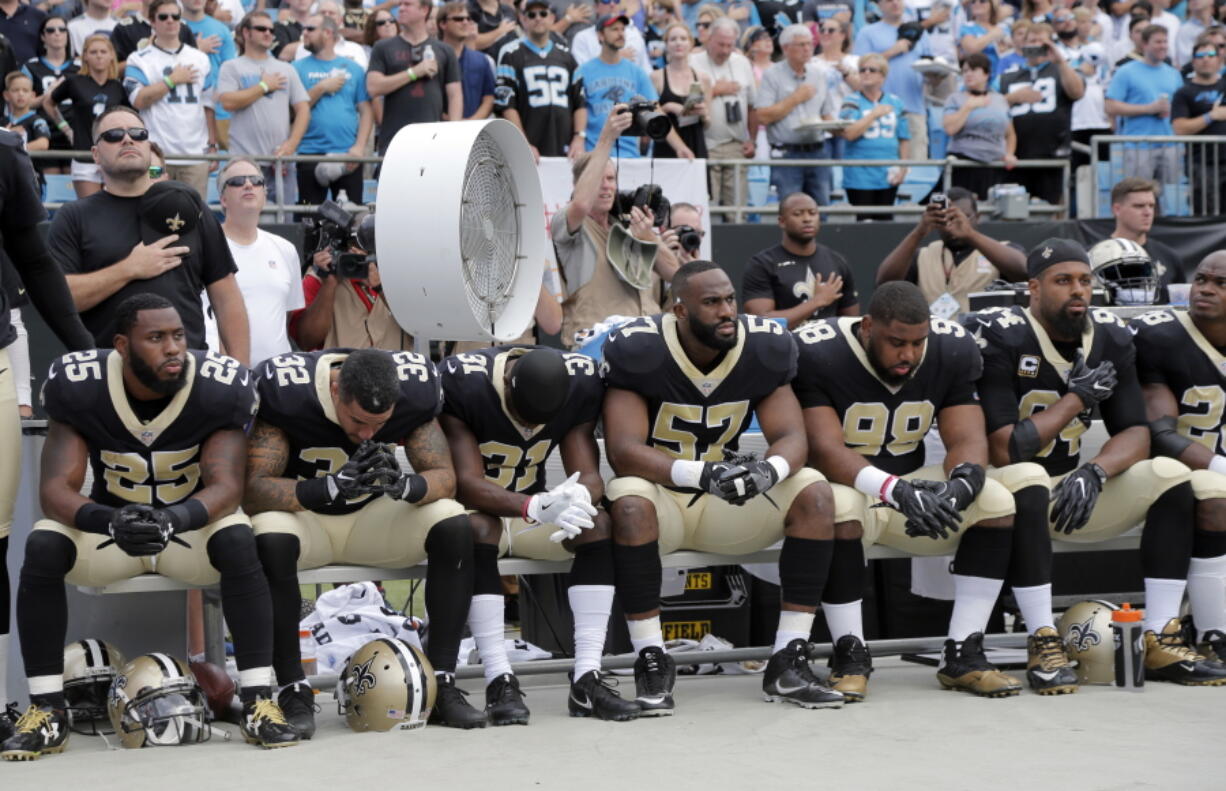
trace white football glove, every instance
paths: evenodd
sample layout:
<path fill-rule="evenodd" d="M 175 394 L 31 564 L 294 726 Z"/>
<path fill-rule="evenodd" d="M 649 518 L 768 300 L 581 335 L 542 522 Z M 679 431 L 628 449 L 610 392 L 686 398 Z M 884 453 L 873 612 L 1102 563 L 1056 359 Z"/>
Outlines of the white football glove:
<path fill-rule="evenodd" d="M 549 536 L 556 543 L 578 536 L 582 530 L 595 526 L 592 518 L 598 512 L 592 505 L 589 490 L 578 482 L 579 475 L 577 471 L 561 484 L 548 491 L 532 496 L 527 504 L 526 513 L 529 520 L 537 523 L 557 525 L 560 529 Z"/>

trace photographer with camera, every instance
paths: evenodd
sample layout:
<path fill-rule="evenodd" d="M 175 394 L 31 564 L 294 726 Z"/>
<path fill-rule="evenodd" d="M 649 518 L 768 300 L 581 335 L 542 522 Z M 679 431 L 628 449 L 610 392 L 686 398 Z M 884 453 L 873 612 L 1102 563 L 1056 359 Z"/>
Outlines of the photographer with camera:
<path fill-rule="evenodd" d="M 700 210 L 690 203 L 677 203 L 670 206 L 668 228 L 661 233 L 661 239 L 675 257 L 679 266 L 701 258 L 700 250 L 705 232 L 702 227 L 702 220 Z"/>
<path fill-rule="evenodd" d="M 570 202 L 551 217 L 551 233 L 563 282 L 564 299 L 563 303 L 562 342 L 569 347 L 575 344 L 575 331 L 593 326 L 611 315 L 643 316 L 661 312 L 662 281 L 670 281 L 679 265 L 670 248 L 662 242 L 656 230 L 658 209 L 666 215 L 668 206 L 657 185 L 643 185 L 632 193 L 617 193 L 617 171 L 609 155 L 622 134 L 635 123 L 627 105 L 617 104 L 607 114 L 594 149 L 579 156 L 572 165 L 574 186 Z M 668 217 L 659 217 L 661 225 Z"/>

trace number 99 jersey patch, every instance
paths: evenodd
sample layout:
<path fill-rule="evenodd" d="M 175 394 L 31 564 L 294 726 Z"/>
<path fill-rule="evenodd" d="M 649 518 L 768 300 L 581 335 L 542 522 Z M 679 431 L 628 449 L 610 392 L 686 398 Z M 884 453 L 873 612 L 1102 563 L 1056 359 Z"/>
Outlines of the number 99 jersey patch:
<path fill-rule="evenodd" d="M 737 317 L 738 331 L 736 345 L 725 353 L 710 371 L 701 371 L 689 360 L 678 337 L 676 317 L 670 313 L 635 319 L 610 334 L 603 347 L 605 385 L 635 392 L 647 402 L 649 431 L 648 444 L 674 458 L 695 461 L 724 461 L 723 449 L 737 450 L 740 435 L 745 431 L 759 402 L 780 387 L 789 384 L 796 375 L 796 344 L 778 321 L 742 314 Z"/>
<path fill-rule="evenodd" d="M 139 402 L 135 410 L 123 386 L 123 358 L 114 350 L 95 350 L 69 353 L 52 362 L 42 393 L 43 406 L 51 419 L 69 426 L 83 437 L 88 447 L 94 483 L 89 496 L 96 502 L 116 508 L 133 502 L 161 507 L 181 502 L 202 487 L 199 459 L 203 443 L 217 430 L 246 430 L 259 404 L 252 373 L 235 359 L 212 352 L 193 350 L 186 352 L 185 384 L 153 415 L 148 415 Z"/>
<path fill-rule="evenodd" d="M 973 336 L 957 323 L 933 317 L 923 354 L 909 379 L 894 387 L 880 378 L 858 336 L 860 317 L 844 317 L 807 323 L 794 332 L 799 344 L 799 373 L 793 386 L 803 409 L 823 406 L 832 407 L 842 421 L 845 445 L 866 457 L 874 465 L 894 475 L 906 475 L 924 466 L 925 452 L 923 440 L 937 414 L 944 408 L 977 403 L 975 384 L 982 370 L 982 360 Z"/>

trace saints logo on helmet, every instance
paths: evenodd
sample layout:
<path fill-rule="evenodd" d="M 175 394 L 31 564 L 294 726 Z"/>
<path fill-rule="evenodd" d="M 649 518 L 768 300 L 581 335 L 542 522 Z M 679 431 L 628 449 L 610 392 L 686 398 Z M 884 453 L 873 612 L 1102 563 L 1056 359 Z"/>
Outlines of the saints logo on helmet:
<path fill-rule="evenodd" d="M 1091 267 L 1096 279 L 1107 291 L 1112 305 L 1151 305 L 1156 303 L 1160 286 L 1159 278 L 1148 252 L 1138 243 L 1125 239 L 1112 238 L 1097 243 L 1089 251 Z"/>
<path fill-rule="evenodd" d="M 394 638 L 382 637 L 366 643 L 348 659 L 338 681 L 336 692 L 338 712 L 344 716 L 348 725 L 355 731 L 386 731 L 398 726 L 405 730 L 425 725 L 435 701 L 436 685 L 433 668 L 419 648 Z"/>
<path fill-rule="evenodd" d="M 124 747 L 164 746 L 206 741 L 210 736 L 209 716 L 205 697 L 194 676 L 182 661 L 163 653 L 153 653 L 137 657 L 124 666 L 111 685 L 108 701 L 108 711 L 111 722 Z"/>
<path fill-rule="evenodd" d="M 1082 684 L 1114 684 L 1114 649 L 1111 627 L 1111 614 L 1117 607 L 1109 602 L 1097 600 L 1088 600 L 1074 605 L 1065 612 L 1059 621 L 1058 630 L 1065 643 L 1069 658 L 1076 662 L 1075 671 Z"/>
<path fill-rule="evenodd" d="M 108 719 L 107 707 L 109 690 L 125 659 L 119 651 L 104 641 L 90 638 L 68 644 L 64 650 L 64 690 L 70 727 L 79 733 L 94 735 L 106 731 L 99 729 L 99 723 L 105 723 Z"/>

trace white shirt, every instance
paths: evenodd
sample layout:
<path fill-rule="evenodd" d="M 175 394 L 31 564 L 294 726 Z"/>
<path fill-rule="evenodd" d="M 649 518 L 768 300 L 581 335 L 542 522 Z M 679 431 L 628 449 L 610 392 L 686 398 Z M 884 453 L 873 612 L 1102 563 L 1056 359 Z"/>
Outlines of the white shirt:
<path fill-rule="evenodd" d="M 752 65 L 744 55 L 734 50 L 723 64 L 717 65 L 712 62 L 707 52 L 703 51 L 690 56 L 689 62 L 692 68 L 709 76 L 713 82 L 728 81 L 739 83 L 740 88 L 738 93 L 709 98 L 710 123 L 704 132 L 708 148 L 734 141 L 744 142 L 749 139 L 747 124 L 748 111 L 755 106 L 756 82 Z M 740 120 L 730 125 L 727 120 L 728 107 L 739 102 Z"/>
<path fill-rule="evenodd" d="M 176 52 L 169 52 L 151 44 L 129 55 L 124 74 L 124 87 L 133 106 L 138 92 L 145 87 L 161 81 L 179 64 L 196 67 L 201 82 L 179 84 L 166 96 L 140 112 L 153 140 L 159 144 L 168 156 L 167 164 L 196 164 L 193 162 L 168 158 L 171 154 L 204 154 L 208 143 L 208 131 L 204 109 L 213 107 L 213 91 L 216 75 L 212 74 L 209 57 L 194 47 L 184 45 Z"/>
<path fill-rule="evenodd" d="M 367 49 L 361 45 L 348 40 L 341 39 L 337 41 L 334 49 L 337 56 L 349 58 L 359 65 L 364 70 L 368 69 L 369 62 L 369 55 Z M 297 48 L 295 60 L 303 60 L 312 54 L 307 49 L 305 45 Z"/>
<path fill-rule="evenodd" d="M 263 230 L 258 230 L 256 239 L 251 245 L 241 245 L 227 235 L 227 242 L 238 269 L 236 278 L 247 312 L 251 336 L 250 341 L 252 366 L 270 357 L 291 352 L 291 347 L 287 332 L 287 313 L 305 307 L 299 256 L 293 244 L 284 238 Z"/>
<path fill-rule="evenodd" d="M 110 34 L 117 24 L 117 20 L 113 17 L 109 16 L 99 20 L 83 14 L 68 21 L 67 27 L 73 53 L 79 56 L 83 54 L 84 40 L 96 33 Z"/>
<path fill-rule="evenodd" d="M 571 46 L 571 53 L 580 67 L 584 63 L 599 56 L 601 52 L 601 45 L 596 35 L 596 28 L 592 26 L 581 31 L 575 36 Z M 645 41 L 637 27 L 632 24 L 625 27 L 625 46 L 636 51 L 635 63 L 647 73 L 651 74 L 654 69 L 648 57 Z"/>

